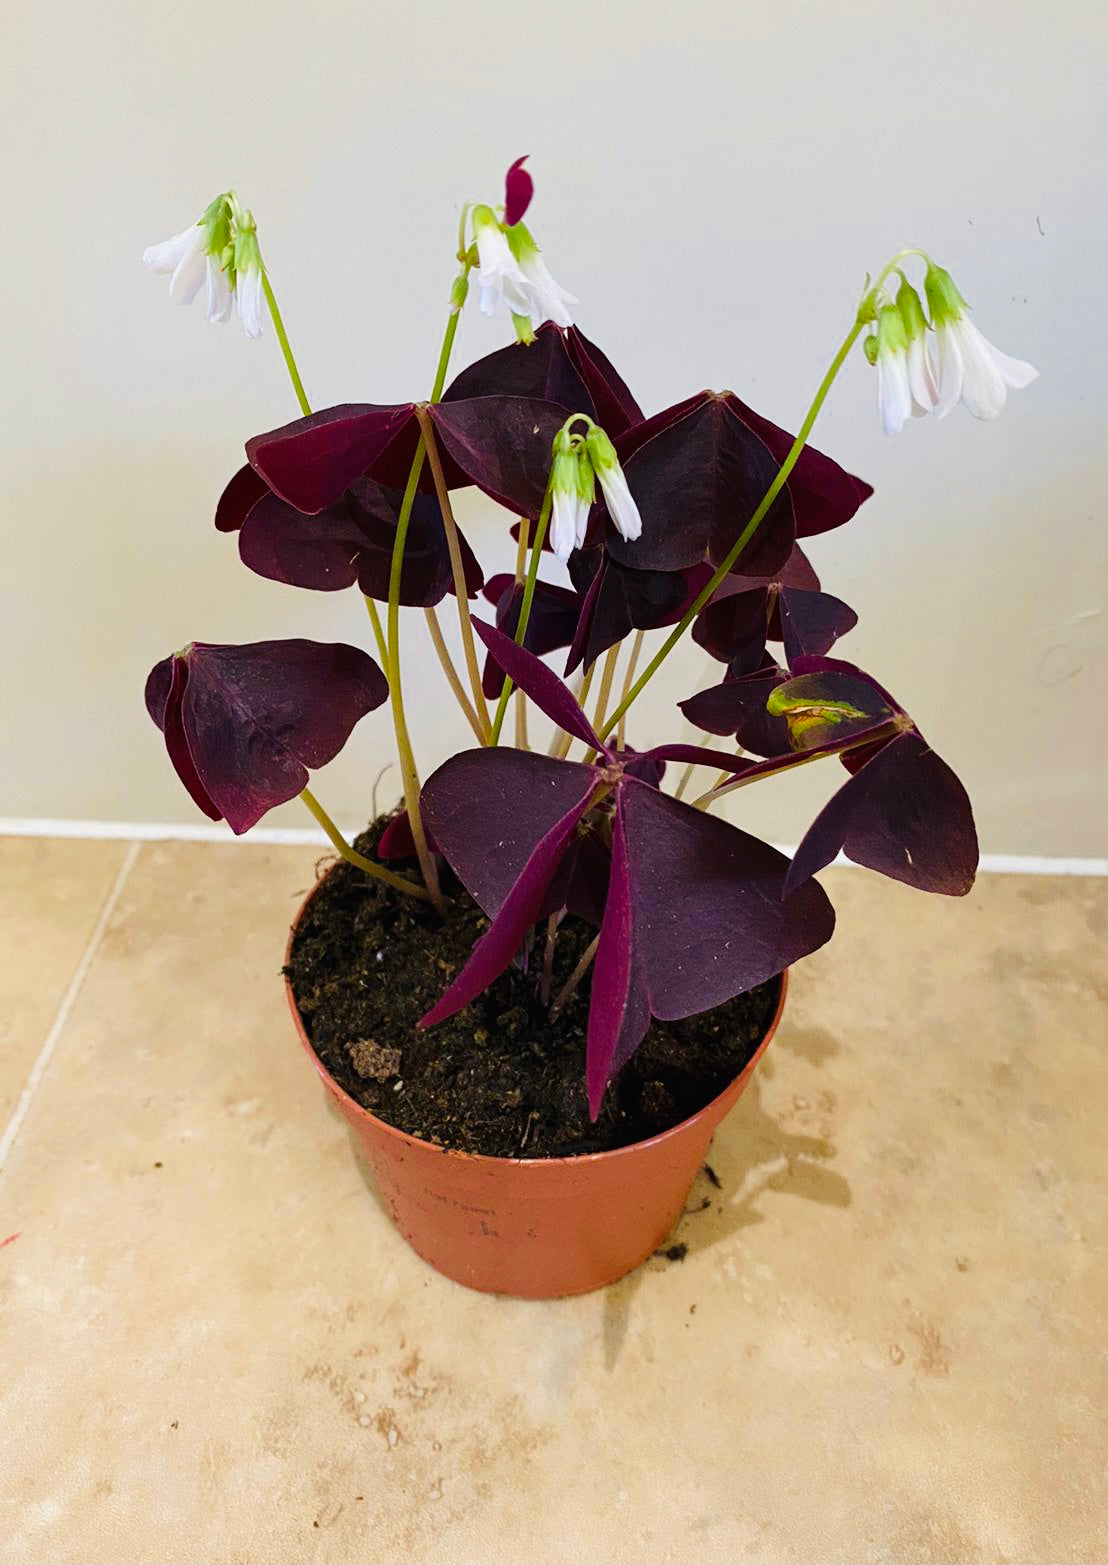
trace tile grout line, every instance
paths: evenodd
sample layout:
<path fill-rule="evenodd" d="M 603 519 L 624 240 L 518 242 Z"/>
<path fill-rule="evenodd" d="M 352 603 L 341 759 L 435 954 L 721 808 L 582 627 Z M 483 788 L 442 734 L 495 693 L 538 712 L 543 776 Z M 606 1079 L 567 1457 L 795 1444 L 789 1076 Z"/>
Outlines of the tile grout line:
<path fill-rule="evenodd" d="M 41 1048 L 35 1060 L 0 1141 L 0 1175 L 4 1167 L 43 1079 L 116 907 L 142 846 L 140 841 L 131 841 L 117 876 L 105 899 L 92 931 Z"/>

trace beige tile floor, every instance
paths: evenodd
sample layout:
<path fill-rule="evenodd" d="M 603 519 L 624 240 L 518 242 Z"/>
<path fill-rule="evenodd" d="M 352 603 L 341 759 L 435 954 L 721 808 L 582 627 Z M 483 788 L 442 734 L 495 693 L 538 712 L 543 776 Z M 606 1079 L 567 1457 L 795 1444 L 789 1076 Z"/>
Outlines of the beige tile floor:
<path fill-rule="evenodd" d="M 471 1294 L 426 1269 L 388 1226 L 291 1035 L 277 975 L 286 924 L 313 871 L 313 851 L 245 846 L 0 843 L 0 1100 L 13 1116 L 0 1168 L 0 1560 L 7 1562 L 474 1562 L 634 1562 L 1102 1561 L 1108 1558 L 1105 973 L 1108 882 L 988 877 L 965 903 L 923 898 L 850 869 L 826 877 L 841 916 L 837 942 L 797 971 L 786 1019 L 750 1092 L 719 1133 L 712 1156 L 724 1189 L 682 1222 L 686 1261 L 654 1260 L 607 1293 L 540 1305 Z"/>

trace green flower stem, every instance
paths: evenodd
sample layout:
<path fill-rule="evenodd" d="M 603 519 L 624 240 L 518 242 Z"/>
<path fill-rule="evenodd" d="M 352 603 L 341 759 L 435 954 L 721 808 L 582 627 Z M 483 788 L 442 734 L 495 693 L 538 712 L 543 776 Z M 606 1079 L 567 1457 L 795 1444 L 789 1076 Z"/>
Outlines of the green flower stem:
<path fill-rule="evenodd" d="M 833 383 L 865 325 L 864 319 L 858 318 L 854 322 L 823 379 L 790 450 L 765 495 L 724 560 L 607 721 L 599 736 L 606 738 L 684 634 L 695 618 L 730 572 L 752 539 L 790 475 L 806 444 L 813 426 Z"/>
<path fill-rule="evenodd" d="M 488 745 L 491 728 L 476 651 L 469 602 L 469 595 L 459 537 L 431 418 L 426 408 L 420 407 L 417 411 L 436 490 L 450 557 L 459 625 L 465 662 L 469 677 L 473 709 L 477 715 L 483 734 L 481 742 Z"/>
<path fill-rule="evenodd" d="M 564 730 L 556 728 L 548 752 L 551 757 L 564 760 L 573 742 L 573 736 Z M 583 674 L 574 693 L 579 706 L 584 710 L 597 666 L 595 660 Z"/>
<path fill-rule="evenodd" d="M 429 892 L 423 887 L 363 856 L 349 845 L 333 821 L 309 789 L 305 788 L 301 792 L 300 797 L 322 828 L 341 857 L 374 878 L 380 880 L 394 889 L 420 899 L 427 900 Z"/>
<path fill-rule="evenodd" d="M 382 668 L 386 667 L 388 662 L 388 652 L 380 617 L 375 601 L 370 596 L 364 596 L 364 600 L 370 621 Z"/>
<path fill-rule="evenodd" d="M 420 783 L 404 712 L 399 651 L 399 595 L 406 540 L 416 493 L 426 455 L 426 445 L 422 433 L 417 444 L 399 512 L 391 560 L 387 614 L 387 674 L 390 691 L 390 702 L 403 783 L 405 806 L 424 879 L 432 901 L 440 913 L 445 911 L 446 903 L 440 888 L 436 866 L 427 846 L 419 802 Z M 443 390 L 458 324 L 460 310 L 451 308 L 441 348 L 430 400 L 437 403 Z M 463 261 L 460 277 L 466 280 L 470 268 L 469 261 Z"/>
<path fill-rule="evenodd" d="M 435 609 L 429 606 L 424 611 L 429 632 L 445 676 L 479 744 L 487 744 L 487 729 L 483 729 L 479 720 L 470 703 L 447 647 Z"/>
<path fill-rule="evenodd" d="M 306 416 L 312 412 L 289 342 L 268 276 L 263 267 L 262 276 L 263 289 L 269 310 L 283 355 L 302 413 Z"/>
<path fill-rule="evenodd" d="M 641 629 L 636 631 L 624 677 L 621 693 L 621 702 L 626 698 L 632 685 L 643 645 L 645 632 Z M 626 710 L 619 719 L 617 734 L 617 747 L 623 749 L 625 741 Z"/>
<path fill-rule="evenodd" d="M 517 645 L 523 646 L 531 612 L 543 544 L 549 523 L 552 501 L 552 489 L 548 482 L 537 524 L 518 622 L 514 638 Z M 505 676 L 493 724 L 490 743 L 494 746 L 498 744 L 513 684 L 512 678 Z"/>

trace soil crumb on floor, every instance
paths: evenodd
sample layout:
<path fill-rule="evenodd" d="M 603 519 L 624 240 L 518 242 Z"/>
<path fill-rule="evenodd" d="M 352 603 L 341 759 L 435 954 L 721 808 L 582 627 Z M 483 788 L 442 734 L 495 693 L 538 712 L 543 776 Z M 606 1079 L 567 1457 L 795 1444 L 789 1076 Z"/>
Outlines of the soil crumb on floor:
<path fill-rule="evenodd" d="M 425 903 L 393 891 L 343 861 L 329 869 L 300 924 L 286 972 L 310 1040 L 323 1063 L 349 1096 L 400 1130 L 448 1148 L 501 1157 L 549 1157 L 611 1150 L 662 1132 L 708 1104 L 742 1070 L 766 1032 L 779 996 L 780 979 L 772 980 L 708 1013 L 676 1022 L 653 1022 L 641 1047 L 611 1084 L 597 1122 L 590 1123 L 584 1081 L 589 982 L 586 978 L 552 1024 L 537 991 L 544 943 L 536 938 L 525 969 L 516 964 L 460 1014 L 424 1032 L 415 1026 L 457 975 L 489 921 L 449 873 L 443 887 L 454 906 L 445 922 Z M 594 927 L 567 915 L 557 932 L 551 992 L 557 994 L 595 934 Z M 370 857 L 384 820 L 359 837 L 356 847 Z"/>

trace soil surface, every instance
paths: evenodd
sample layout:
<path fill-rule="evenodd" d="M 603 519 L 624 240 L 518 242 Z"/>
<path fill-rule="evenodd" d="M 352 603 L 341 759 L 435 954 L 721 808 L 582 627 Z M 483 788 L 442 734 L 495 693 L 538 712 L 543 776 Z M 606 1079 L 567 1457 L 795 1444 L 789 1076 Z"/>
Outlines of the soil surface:
<path fill-rule="evenodd" d="M 781 980 L 776 978 L 710 1012 L 678 1022 L 654 1021 L 642 1045 L 608 1089 L 598 1121 L 590 1123 L 584 1081 L 589 982 L 587 976 L 552 1024 L 537 991 L 544 942 L 536 937 L 526 971 L 515 965 L 460 1014 L 424 1032 L 415 1026 L 460 970 L 489 921 L 447 871 L 443 888 L 454 904 L 445 924 L 426 903 L 393 891 L 343 861 L 328 870 L 297 932 L 287 973 L 308 1035 L 323 1063 L 347 1093 L 383 1120 L 417 1137 L 453 1149 L 504 1157 L 565 1156 L 613 1149 L 662 1132 L 704 1107 L 738 1075 L 764 1036 L 776 1006 Z M 558 928 L 551 991 L 556 995 L 597 931 L 570 915 Z M 357 839 L 358 851 L 370 857 L 384 820 Z"/>

